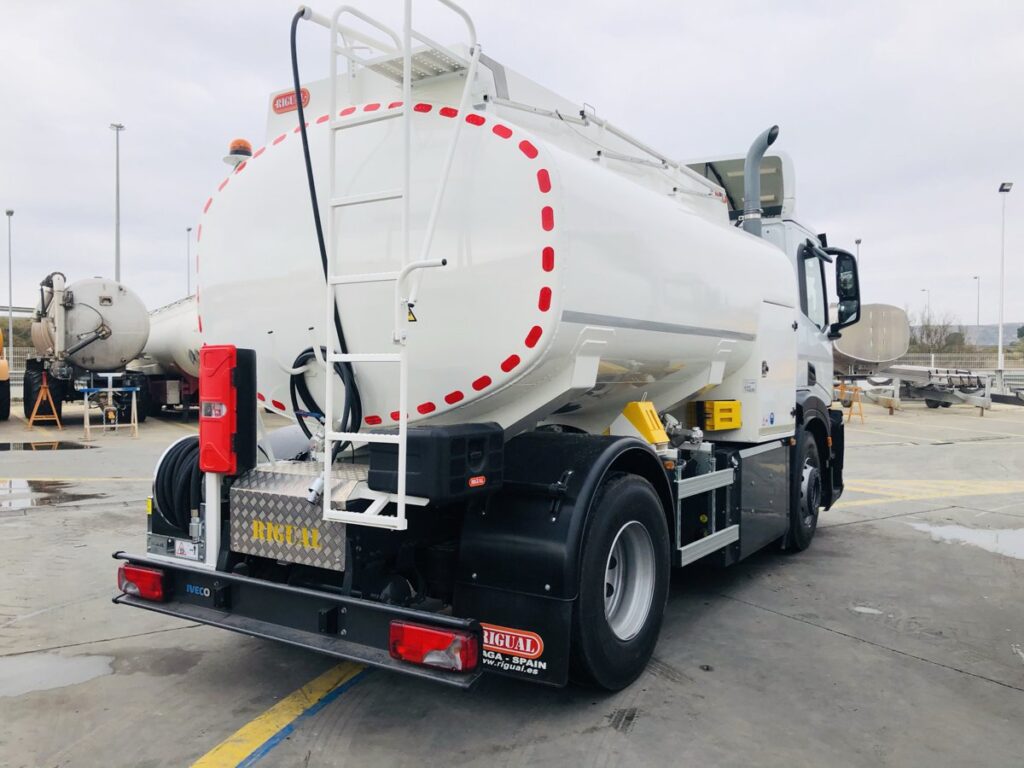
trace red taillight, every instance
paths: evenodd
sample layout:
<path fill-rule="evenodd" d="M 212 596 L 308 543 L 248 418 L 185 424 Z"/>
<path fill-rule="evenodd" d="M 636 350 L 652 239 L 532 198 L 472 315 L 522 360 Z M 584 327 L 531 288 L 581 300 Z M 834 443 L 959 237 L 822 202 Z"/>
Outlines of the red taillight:
<path fill-rule="evenodd" d="M 123 592 L 130 595 L 153 601 L 163 601 L 164 597 L 163 584 L 163 571 L 129 564 L 119 566 L 118 572 L 118 588 Z"/>
<path fill-rule="evenodd" d="M 435 628 L 399 621 L 392 621 L 390 625 L 389 650 L 393 658 L 418 664 L 456 671 L 471 671 L 477 667 L 479 659 L 479 648 L 477 639 L 474 635 L 465 632 Z"/>

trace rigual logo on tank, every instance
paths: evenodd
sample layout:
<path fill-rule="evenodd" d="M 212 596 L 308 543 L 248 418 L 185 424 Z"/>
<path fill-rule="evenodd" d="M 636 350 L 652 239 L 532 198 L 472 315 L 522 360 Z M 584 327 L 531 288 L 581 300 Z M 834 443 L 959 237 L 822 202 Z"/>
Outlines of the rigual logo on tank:
<path fill-rule="evenodd" d="M 272 105 L 273 111 L 277 114 L 283 114 L 297 110 L 297 104 L 294 91 L 287 91 L 287 92 L 275 95 L 272 99 Z M 302 87 L 301 92 L 302 104 L 303 108 L 308 107 L 310 96 L 308 89 Z"/>
<path fill-rule="evenodd" d="M 537 659 L 543 654 L 544 646 L 543 640 L 538 634 L 529 631 L 488 624 L 481 624 L 483 631 L 483 648 L 488 651 L 511 654 L 523 659 Z"/>

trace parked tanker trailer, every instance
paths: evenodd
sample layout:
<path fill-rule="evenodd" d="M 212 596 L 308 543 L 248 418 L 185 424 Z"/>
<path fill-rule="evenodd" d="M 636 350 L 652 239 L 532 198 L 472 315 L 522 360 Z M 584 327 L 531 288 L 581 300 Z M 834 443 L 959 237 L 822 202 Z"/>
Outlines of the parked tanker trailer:
<path fill-rule="evenodd" d="M 130 371 L 145 376 L 145 400 L 149 415 L 157 416 L 167 408 L 177 408 L 185 411 L 198 404 L 199 349 L 202 343 L 198 322 L 196 296 L 192 295 L 154 310 L 149 316 L 150 332 L 145 346 L 138 358 L 127 365 Z"/>
<path fill-rule="evenodd" d="M 467 14 L 444 0 L 468 25 L 465 45 L 441 47 L 406 25 L 404 36 L 345 6 L 330 19 L 302 8 L 293 20 L 293 40 L 304 19 L 330 30 L 331 77 L 287 88 L 271 96 L 266 140 L 254 151 L 236 144 L 237 164 L 203 205 L 199 231 L 200 433 L 169 446 L 156 468 L 146 553 L 119 553 L 117 602 L 467 688 L 485 671 L 558 686 L 574 679 L 614 691 L 637 679 L 653 653 L 668 597 L 670 569 L 700 560 L 726 567 L 768 546 L 798 553 L 810 545 L 820 515 L 843 491 L 844 431 L 840 412 L 832 410 L 832 340 L 860 317 L 856 259 L 795 221 L 792 167 L 783 155 L 765 154 L 779 130 L 764 131 L 744 158 L 682 164 L 482 54 Z M 309 436 L 302 453 L 275 456 L 258 423 L 262 408 L 293 418 Z M 838 321 L 827 315 L 832 290 Z"/>
<path fill-rule="evenodd" d="M 144 420 L 146 409 L 140 399 L 145 393 L 145 380 L 140 375 L 126 372 L 125 368 L 142 350 L 147 340 L 149 329 L 147 310 L 138 296 L 125 285 L 106 278 L 87 278 L 68 284 L 64 273 L 53 272 L 40 282 L 39 298 L 32 321 L 31 336 L 34 352 L 27 360 L 23 383 L 24 414 L 29 419 L 35 409 L 38 414 L 60 416 L 64 401 L 83 400 L 88 395 L 90 404 L 103 410 L 105 421 L 129 422 L 134 391 L 139 420 Z M 45 379 L 54 405 L 38 397 Z"/>

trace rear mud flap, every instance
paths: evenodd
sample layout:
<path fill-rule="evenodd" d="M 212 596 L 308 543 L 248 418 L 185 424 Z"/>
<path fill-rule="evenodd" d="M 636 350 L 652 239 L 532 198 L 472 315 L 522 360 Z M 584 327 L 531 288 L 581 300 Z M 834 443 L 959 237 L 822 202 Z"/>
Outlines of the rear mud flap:
<path fill-rule="evenodd" d="M 458 584 L 455 596 L 455 614 L 461 616 L 473 616 L 479 620 L 483 631 L 482 662 L 484 671 L 555 686 L 565 686 L 568 681 L 571 628 L 574 601 L 544 597 L 473 585 Z"/>

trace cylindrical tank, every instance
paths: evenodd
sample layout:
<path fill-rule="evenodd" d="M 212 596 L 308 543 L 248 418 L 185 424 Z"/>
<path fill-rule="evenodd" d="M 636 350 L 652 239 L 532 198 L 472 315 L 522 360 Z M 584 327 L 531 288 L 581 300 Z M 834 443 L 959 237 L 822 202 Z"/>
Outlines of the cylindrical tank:
<path fill-rule="evenodd" d="M 861 307 L 861 318 L 859 322 L 843 330 L 841 338 L 834 342 L 834 351 L 838 362 L 859 367 L 868 367 L 879 371 L 906 354 L 909 347 L 910 327 L 906 312 L 899 307 L 883 304 L 866 304 Z"/>
<path fill-rule="evenodd" d="M 157 309 L 150 314 L 150 329 L 149 338 L 143 351 L 142 369 L 145 370 L 145 363 L 154 362 L 160 366 L 162 374 L 176 373 L 198 378 L 199 352 L 202 342 L 199 331 L 195 296 L 193 295 Z"/>
<path fill-rule="evenodd" d="M 109 372 L 121 370 L 142 351 L 149 333 L 148 313 L 141 299 L 127 287 L 113 280 L 102 278 L 86 278 L 66 286 L 63 274 L 53 273 L 41 284 L 41 294 L 31 332 L 34 347 L 39 355 L 69 362 L 82 369 L 95 372 Z"/>
<path fill-rule="evenodd" d="M 685 194 L 655 192 L 516 123 L 516 116 L 487 109 L 462 116 L 450 105 L 424 102 L 413 109 L 409 262 L 423 256 L 424 236 L 454 121 L 465 121 L 427 258 L 447 258 L 447 266 L 418 272 L 399 288 L 405 298 L 415 289 L 416 302 L 402 329 L 407 334 L 409 419 L 445 422 L 496 420 L 508 429 L 545 419 L 595 427 L 607 424 L 626 402 L 647 396 L 665 410 L 710 385 L 709 370 L 728 377 L 751 356 L 763 302 L 792 306 L 796 294 L 794 270 L 782 251 L 729 225 L 724 202 L 719 216 L 709 216 Z M 337 344 L 327 319 L 325 286 L 311 214 L 299 134 L 287 129 L 232 172 L 205 205 L 199 233 L 199 322 L 204 343 L 230 343 L 257 349 L 259 397 L 290 409 L 286 368 L 305 347 Z M 398 271 L 403 265 L 402 199 L 365 203 L 366 197 L 402 188 L 402 119 L 386 120 L 338 132 L 334 207 L 330 206 L 329 122 L 314 102 L 306 116 L 324 227 L 338 249 L 332 272 L 344 275 Z M 338 286 L 335 292 L 349 350 L 366 353 L 394 351 L 395 283 L 361 282 Z M 391 425 L 398 417 L 398 369 L 390 363 L 360 363 L 355 366 L 366 426 Z M 342 109 L 343 121 L 399 106 L 373 103 Z M 310 391 L 323 398 L 322 371 L 310 374 Z M 701 206 L 713 195 L 701 190 Z M 336 380 L 337 404 L 344 392 Z"/>

